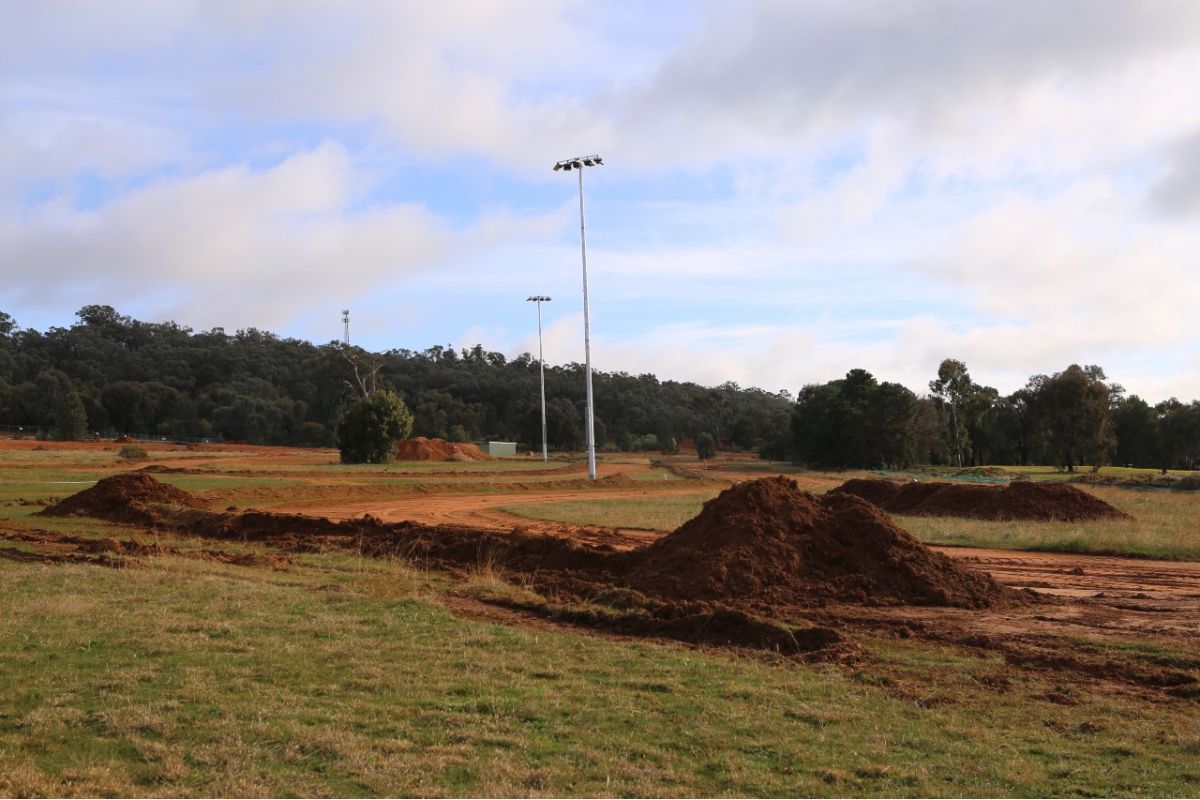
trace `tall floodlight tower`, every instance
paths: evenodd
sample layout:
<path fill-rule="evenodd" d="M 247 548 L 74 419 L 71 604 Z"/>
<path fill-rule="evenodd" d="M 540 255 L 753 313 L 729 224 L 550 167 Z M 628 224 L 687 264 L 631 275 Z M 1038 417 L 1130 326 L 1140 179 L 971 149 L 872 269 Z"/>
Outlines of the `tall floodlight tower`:
<path fill-rule="evenodd" d="M 343 340 L 343 344 L 348 347 L 350 343 L 350 334 L 349 323 L 350 311 L 347 309 L 342 309 L 342 320 L 344 325 Z"/>
<path fill-rule="evenodd" d="M 583 291 L 585 354 L 586 388 L 586 437 L 589 480 L 596 480 L 596 466 L 592 372 L 590 360 L 590 329 L 586 249 L 586 234 L 583 173 L 584 167 L 603 165 L 601 157 L 596 155 L 561 160 L 553 166 L 554 171 L 575 169 L 578 173 L 579 201 L 581 228 L 581 240 Z"/>
<path fill-rule="evenodd" d="M 537 295 L 528 297 L 526 301 L 537 302 L 539 354 L 541 417 L 543 461 L 548 461 L 547 427 L 543 350 L 542 341 L 542 322 L 541 303 L 551 301 L 550 297 Z"/>

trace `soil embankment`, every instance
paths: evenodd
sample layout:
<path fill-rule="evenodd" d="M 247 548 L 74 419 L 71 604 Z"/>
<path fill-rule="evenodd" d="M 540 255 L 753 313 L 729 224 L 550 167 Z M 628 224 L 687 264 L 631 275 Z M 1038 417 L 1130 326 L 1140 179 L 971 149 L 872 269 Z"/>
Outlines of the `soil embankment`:
<path fill-rule="evenodd" d="M 913 482 L 905 483 L 876 479 L 852 479 L 830 492 L 829 496 L 853 496 L 863 499 L 889 513 L 913 516 L 959 517 L 986 520 L 1079 521 L 1128 518 L 1124 513 L 1094 495 L 1064 483 L 1019 481 L 1003 486 L 933 482 Z"/>
<path fill-rule="evenodd" d="M 153 525 L 160 521 L 159 513 L 154 507 L 164 505 L 198 509 L 207 507 L 206 503 L 188 492 L 157 480 L 149 474 L 139 471 L 112 476 L 101 480 L 91 487 L 68 497 L 38 513 L 45 516 L 86 516 L 118 522 Z"/>
<path fill-rule="evenodd" d="M 669 535 L 635 553 L 626 581 L 640 590 L 678 599 L 739 599 L 786 605 L 812 605 L 834 600 L 875 605 L 914 604 L 981 608 L 1017 602 L 1017 594 L 995 582 L 990 576 L 962 566 L 923 545 L 869 503 L 848 494 L 819 496 L 803 491 L 788 477 L 771 477 L 734 485 L 706 504 L 700 514 Z"/>
<path fill-rule="evenodd" d="M 437 438 L 413 437 L 399 442 L 394 449 L 394 459 L 401 461 L 455 461 L 459 462 L 492 460 L 492 457 L 482 451 L 478 446 L 473 444 L 449 442 Z"/>

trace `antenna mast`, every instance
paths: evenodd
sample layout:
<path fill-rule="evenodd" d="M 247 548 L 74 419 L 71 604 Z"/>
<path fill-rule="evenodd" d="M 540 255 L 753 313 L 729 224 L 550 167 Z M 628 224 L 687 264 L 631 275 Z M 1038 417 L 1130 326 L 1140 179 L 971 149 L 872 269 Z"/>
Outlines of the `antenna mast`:
<path fill-rule="evenodd" d="M 343 344 L 348 347 L 350 343 L 350 332 L 349 323 L 350 311 L 347 309 L 342 309 L 342 320 L 344 325 Z"/>

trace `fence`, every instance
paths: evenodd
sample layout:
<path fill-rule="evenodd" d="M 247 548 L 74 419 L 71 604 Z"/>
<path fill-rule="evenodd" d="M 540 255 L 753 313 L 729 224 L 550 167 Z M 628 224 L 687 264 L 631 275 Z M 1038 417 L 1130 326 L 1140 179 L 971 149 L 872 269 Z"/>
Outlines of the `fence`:
<path fill-rule="evenodd" d="M 125 439 L 140 443 L 206 444 L 215 444 L 226 443 L 224 439 L 211 437 L 201 438 L 181 438 L 143 433 L 111 434 L 103 435 L 96 433 L 85 436 L 81 441 L 115 441 L 119 439 Z M 37 426 L 24 426 L 0 424 L 0 438 L 15 439 L 39 439 Z"/>

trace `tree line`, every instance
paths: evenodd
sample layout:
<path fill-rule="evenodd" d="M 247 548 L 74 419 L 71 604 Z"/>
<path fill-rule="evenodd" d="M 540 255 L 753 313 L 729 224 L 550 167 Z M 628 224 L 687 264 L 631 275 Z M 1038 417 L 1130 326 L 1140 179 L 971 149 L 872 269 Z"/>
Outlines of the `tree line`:
<path fill-rule="evenodd" d="M 21 328 L 11 316 L 0 311 L 0 424 L 24 426 L 47 438 L 77 439 L 88 435 L 145 434 L 173 439 L 208 439 L 267 444 L 333 446 L 339 418 L 376 388 L 393 390 L 411 412 L 413 434 L 462 441 L 486 439 L 514 440 L 529 448 L 539 447 L 541 434 L 537 360 L 527 353 L 512 359 L 483 348 L 432 347 L 422 351 L 394 349 L 378 354 L 335 342 L 319 345 L 254 329 L 195 331 L 172 322 L 148 323 L 125 317 L 107 305 L 82 307 L 72 325 L 40 331 Z M 1200 403 L 1172 399 L 1151 405 L 1109 380 L 1100 367 L 1071 365 L 1059 373 L 1032 376 L 1023 388 L 1007 396 L 972 379 L 964 362 L 945 359 L 923 395 L 855 368 L 839 380 L 804 386 L 796 396 L 726 383 L 715 388 L 621 372 L 595 372 L 596 436 L 600 449 L 667 452 L 686 442 L 744 450 L 824 468 L 874 468 L 916 465 L 1051 464 L 1071 472 L 1083 465 L 1119 464 L 1147 468 L 1195 468 L 1200 457 Z M 577 450 L 584 446 L 584 366 L 576 363 L 545 368 L 548 437 L 551 448 Z"/>
<path fill-rule="evenodd" d="M 904 467 L 917 463 L 963 467 L 990 464 L 1050 464 L 1070 473 L 1084 465 L 1094 468 L 1108 464 L 1160 469 L 1195 469 L 1200 458 L 1200 402 L 1185 403 L 1173 398 L 1152 406 L 1109 380 L 1100 366 L 1071 365 L 1059 373 L 1032 376 L 1024 387 L 1008 396 L 973 381 L 964 362 L 946 358 L 929 386 L 929 394 L 921 397 L 899 384 L 878 381 L 867 370 L 853 369 L 840 380 L 805 386 L 798 394 L 789 429 L 764 449 L 774 458 L 789 458 L 824 468 L 871 468 Z"/>
<path fill-rule="evenodd" d="M 129 318 L 102 304 L 81 308 L 73 325 L 41 331 L 21 328 L 11 316 L 0 311 L 0 424 L 24 426 L 48 438 L 75 439 L 89 435 L 146 434 L 173 439 L 210 439 L 253 443 L 333 446 L 338 419 L 376 387 L 395 391 L 412 413 L 412 434 L 465 441 L 484 439 L 515 440 L 528 447 L 540 447 L 541 433 L 538 362 L 527 353 L 511 359 L 477 345 L 472 348 L 432 347 L 419 352 L 400 348 L 377 354 L 335 342 L 319 345 L 250 328 L 228 333 L 221 328 L 197 332 L 172 322 L 148 323 Z M 750 449 L 788 428 L 792 397 L 729 383 L 714 388 L 620 372 L 594 372 L 597 446 L 621 450 L 668 450 L 706 433 L 724 447 Z M 548 441 L 554 449 L 581 449 L 584 442 L 584 365 L 546 366 Z"/>

